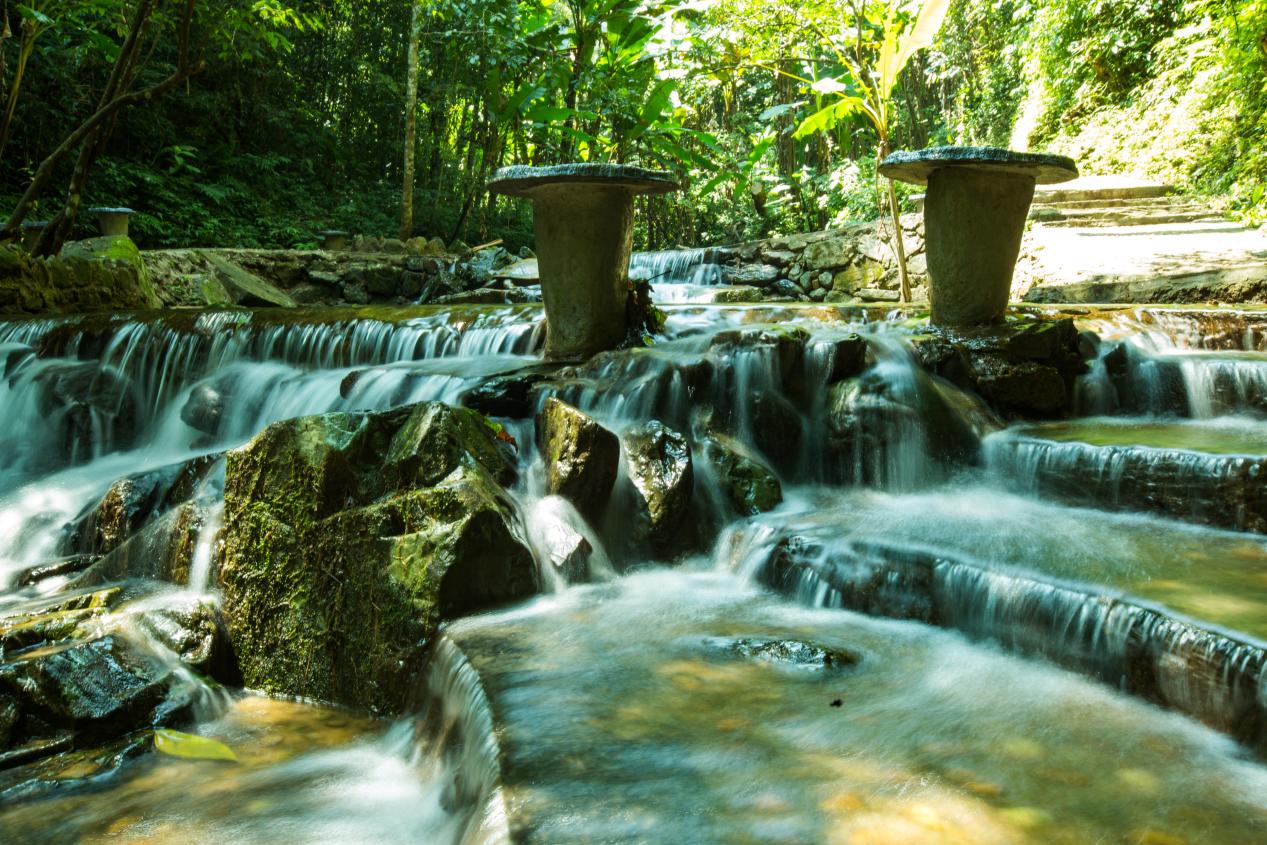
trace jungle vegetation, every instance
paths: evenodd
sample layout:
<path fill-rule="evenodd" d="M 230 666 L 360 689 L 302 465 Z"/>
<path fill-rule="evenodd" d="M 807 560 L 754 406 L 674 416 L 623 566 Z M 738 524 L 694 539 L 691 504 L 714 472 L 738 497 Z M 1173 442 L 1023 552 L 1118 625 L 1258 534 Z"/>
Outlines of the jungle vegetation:
<path fill-rule="evenodd" d="M 863 0 L 0 0 L 0 217 L 11 234 L 22 219 L 54 219 L 49 239 L 90 231 L 82 207 L 125 204 L 139 211 L 132 228 L 142 245 L 307 246 L 328 226 L 381 236 L 401 233 L 402 203 L 413 211 L 404 232 L 472 243 L 503 236 L 511 246 L 531 240 L 527 207 L 487 196 L 482 184 L 498 165 L 586 160 L 638 163 L 676 171 L 688 190 L 647 203 L 637 235 L 641 247 L 733 242 L 875 216 L 889 210 L 874 165 L 881 149 L 948 143 L 1008 145 L 1073 153 L 1088 171 L 1132 172 L 1171 180 L 1186 190 L 1228 196 L 1233 212 L 1261 222 L 1267 182 L 1267 0 L 949 0 L 945 22 L 929 47 L 910 56 L 886 90 L 883 132 L 866 109 L 840 106 L 874 96 L 881 80 L 887 34 L 911 32 L 924 4 Z"/>

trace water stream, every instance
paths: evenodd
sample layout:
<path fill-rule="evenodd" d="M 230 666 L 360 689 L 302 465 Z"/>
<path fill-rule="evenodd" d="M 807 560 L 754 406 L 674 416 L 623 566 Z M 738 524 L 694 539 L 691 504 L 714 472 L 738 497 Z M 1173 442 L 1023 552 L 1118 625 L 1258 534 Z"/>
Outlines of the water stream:
<path fill-rule="evenodd" d="M 520 449 L 520 478 L 512 493 L 548 593 L 537 600 L 447 624 L 410 712 L 392 720 L 214 686 L 189 673 L 194 732 L 226 743 L 240 758 L 234 765 L 151 754 L 149 733 L 0 769 L 0 841 L 375 842 L 1062 843 L 1107 842 L 1249 845 L 1267 836 L 1267 587 L 1267 512 L 1256 467 L 1267 459 L 1262 322 L 1241 315 L 1123 312 L 1083 318 L 1101 339 L 1098 357 L 1079 386 L 1081 419 L 1054 424 L 1005 426 L 977 400 L 921 369 L 909 341 L 924 326 L 902 314 L 840 306 L 670 306 L 665 337 L 648 349 L 605 355 L 561 373 L 548 392 L 585 411 L 618 435 L 655 418 L 695 444 L 685 561 L 672 570 L 630 532 L 628 503 L 619 499 L 592 525 L 568 501 L 547 495 L 531 419 L 501 419 Z M 0 611 L 60 595 L 77 571 L 34 579 L 31 573 L 82 552 L 85 515 L 121 477 L 148 477 L 166 507 L 105 561 L 117 572 L 166 578 L 163 520 L 193 519 L 195 541 L 178 584 L 140 595 L 99 623 L 144 643 L 154 659 L 187 672 L 163 639 L 127 624 L 144 609 L 216 601 L 225 453 L 276 420 L 334 411 L 387 409 L 430 399 L 454 403 L 493 378 L 539 367 L 545 329 L 535 306 L 240 314 L 0 323 Z M 759 516 L 735 512 L 704 441 L 723 428 L 782 481 L 783 504 Z M 716 285 L 704 254 L 643 257 L 644 270 Z M 592 550 L 582 579 L 551 558 L 559 534 L 577 532 Z M 838 379 L 847 356 L 864 356 L 862 376 Z"/>

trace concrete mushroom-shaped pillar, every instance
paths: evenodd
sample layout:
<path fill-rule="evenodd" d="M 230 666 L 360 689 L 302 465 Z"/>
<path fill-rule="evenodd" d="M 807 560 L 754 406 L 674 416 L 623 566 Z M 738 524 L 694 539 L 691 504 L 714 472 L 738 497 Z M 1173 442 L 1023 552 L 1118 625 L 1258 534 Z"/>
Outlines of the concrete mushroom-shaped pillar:
<path fill-rule="evenodd" d="M 129 236 L 129 220 L 134 213 L 132 209 L 121 207 L 116 208 L 96 207 L 88 210 L 90 214 L 96 216 L 100 232 L 104 236 Z"/>
<path fill-rule="evenodd" d="M 968 326 L 1000 322 L 1005 314 L 1026 221 L 1037 184 L 1059 183 L 1078 177 L 1075 161 L 1063 156 L 974 147 L 938 147 L 916 152 L 897 152 L 885 158 L 880 167 L 881 174 L 897 180 L 927 186 L 924 213 L 932 322 L 937 325 Z"/>
<path fill-rule="evenodd" d="M 547 321 L 546 357 L 553 360 L 577 360 L 617 346 L 627 336 L 628 269 L 632 243 L 633 199 L 636 195 L 668 193 L 679 188 L 671 174 L 628 166 L 588 163 L 536 168 L 519 166 L 500 169 L 487 184 L 491 193 L 532 198 L 537 258 Z"/>

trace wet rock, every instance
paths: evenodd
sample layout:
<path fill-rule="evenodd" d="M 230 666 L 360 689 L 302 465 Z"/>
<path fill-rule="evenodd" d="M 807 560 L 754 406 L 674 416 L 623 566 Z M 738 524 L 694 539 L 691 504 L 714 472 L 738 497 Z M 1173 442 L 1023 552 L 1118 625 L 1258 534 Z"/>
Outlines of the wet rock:
<path fill-rule="evenodd" d="M 531 417 L 535 409 L 534 394 L 536 387 L 548 379 L 555 369 L 548 369 L 513 373 L 484 380 L 462 396 L 460 401 L 463 406 L 490 416 L 523 419 Z"/>
<path fill-rule="evenodd" d="M 199 536 L 205 524 L 205 514 L 199 506 L 191 502 L 187 502 L 148 521 L 145 526 L 102 556 L 75 581 L 80 585 L 99 585 L 126 578 L 145 578 L 182 586 L 187 585 Z"/>
<path fill-rule="evenodd" d="M 10 741 L 36 739 L 58 730 L 71 730 L 84 741 L 116 736 L 140 726 L 167 723 L 182 715 L 180 701 L 172 699 L 174 684 L 171 669 L 141 652 L 119 637 L 109 636 L 40 649 L 0 665 L 0 694 L 20 715 L 10 732 Z"/>
<path fill-rule="evenodd" d="M 710 352 L 716 356 L 731 357 L 741 355 L 767 355 L 773 358 L 781 381 L 785 384 L 794 381 L 799 374 L 806 344 L 811 336 L 805 329 L 798 327 L 760 326 L 756 327 L 723 331 L 716 334 L 710 343 Z"/>
<path fill-rule="evenodd" d="M 869 347 L 864 339 L 857 335 L 850 335 L 816 346 L 820 349 L 827 347 L 825 351 L 828 362 L 826 369 L 826 384 L 830 385 L 861 374 L 872 362 Z"/>
<path fill-rule="evenodd" d="M 533 557 L 521 540 L 515 511 L 500 483 L 514 479 L 513 457 L 484 418 L 466 409 L 426 403 L 380 414 L 336 414 L 285 421 L 269 427 L 246 446 L 229 454 L 226 474 L 224 556 L 220 577 L 231 639 L 246 685 L 273 692 L 309 696 L 382 711 L 398 711 L 405 706 L 428 644 L 441 620 L 533 593 L 538 587 Z"/>
<path fill-rule="evenodd" d="M 78 517 L 72 525 L 63 548 L 65 554 L 103 554 L 117 548 L 144 525 L 176 507 L 192 496 L 195 489 L 218 460 L 220 455 L 208 455 L 120 479 L 113 484 L 102 498 Z"/>
<path fill-rule="evenodd" d="M 227 683 L 240 683 L 235 658 L 229 646 L 228 633 L 220 610 L 213 600 L 197 597 L 173 597 L 163 597 L 162 603 L 142 602 L 133 613 L 126 606 L 112 618 L 112 629 L 124 637 L 129 627 L 133 627 L 158 645 L 176 655 L 183 664 L 205 675 Z"/>
<path fill-rule="evenodd" d="M 780 469 L 789 472 L 795 469 L 801 455 L 804 433 L 803 417 L 798 409 L 783 395 L 770 391 L 759 391 L 753 397 L 751 407 L 752 434 L 754 445 Z"/>
<path fill-rule="evenodd" d="M 946 386 L 945 391 L 927 375 L 918 372 L 912 385 L 891 380 L 876 367 L 856 378 L 843 381 L 831 387 L 827 404 L 828 448 L 837 463 L 835 471 L 841 479 L 862 483 L 875 483 L 896 480 L 887 476 L 904 471 L 905 461 L 922 449 L 935 460 L 948 465 L 973 464 L 980 459 L 980 438 L 972 424 L 944 394 L 954 388 Z"/>
<path fill-rule="evenodd" d="M 21 366 L 36 359 L 36 352 L 34 348 L 26 344 L 2 344 L 0 348 L 0 377 L 7 379 L 11 378 Z"/>
<path fill-rule="evenodd" d="M 694 470 L 690 446 L 685 437 L 653 420 L 625 432 L 623 440 L 627 473 L 636 493 L 637 515 L 635 530 L 638 539 L 649 543 L 653 551 L 662 556 L 670 556 L 681 547 L 683 539 L 680 533 L 689 511 L 694 482 Z"/>
<path fill-rule="evenodd" d="M 732 438 L 716 434 L 703 439 L 704 453 L 716 473 L 718 483 L 725 497 L 736 513 L 747 516 L 771 510 L 782 502 L 782 490 L 777 476 L 740 443 Z"/>
<path fill-rule="evenodd" d="M 70 555 L 54 561 L 49 561 L 26 569 L 20 572 L 14 582 L 18 587 L 25 587 L 39 584 L 47 579 L 72 576 L 86 570 L 97 560 L 97 556 L 89 554 Z"/>
<path fill-rule="evenodd" d="M 780 271 L 778 267 L 765 264 L 747 264 L 736 267 L 727 267 L 723 273 L 724 284 L 735 286 L 752 286 L 761 288 L 768 287 L 780 277 Z"/>
<path fill-rule="evenodd" d="M 586 414 L 556 398 L 547 399 L 536 421 L 538 441 L 546 471 L 546 490 L 551 495 L 559 495 L 570 501 L 594 525 L 600 521 L 605 510 L 618 473 L 620 457 L 620 442 L 616 435 L 604 428 Z"/>
<path fill-rule="evenodd" d="M 188 399 L 182 408 L 180 414 L 182 421 L 191 427 L 208 435 L 215 436 L 219 433 L 227 401 L 223 382 L 209 383 L 203 382 L 193 388 Z"/>
<path fill-rule="evenodd" d="M 986 353 L 970 355 L 974 382 L 981 395 L 1003 414 L 1028 418 L 1047 418 L 1060 415 L 1069 409 L 1071 400 L 1065 380 L 1054 367 L 1029 361 L 1014 361 L 997 354 Z"/>
<path fill-rule="evenodd" d="M 721 640 L 710 643 L 730 653 L 749 659 L 776 665 L 819 670 L 837 670 L 851 668 L 859 664 L 863 658 L 855 652 L 831 648 L 807 641 L 791 639 L 758 639 L 745 638 L 733 640 Z"/>

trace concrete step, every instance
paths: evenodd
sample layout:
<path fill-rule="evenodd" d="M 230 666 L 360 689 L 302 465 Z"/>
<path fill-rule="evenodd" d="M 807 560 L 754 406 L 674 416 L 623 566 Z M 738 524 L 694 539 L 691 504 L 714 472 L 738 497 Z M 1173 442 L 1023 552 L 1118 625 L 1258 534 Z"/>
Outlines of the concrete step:
<path fill-rule="evenodd" d="M 1130 198 L 1107 198 L 1084 200 L 1058 201 L 1044 201 L 1041 197 L 1036 195 L 1033 207 L 1062 209 L 1097 209 L 1126 207 L 1137 208 L 1178 208 L 1204 204 L 1206 201 L 1200 198 L 1180 195 L 1166 195 L 1154 197 Z"/>
<path fill-rule="evenodd" d="M 1162 197 L 1175 193 L 1173 186 L 1125 176 L 1086 176 L 1066 183 L 1040 188 L 1036 191 L 1035 202 L 1039 203 L 1139 199 Z"/>
<path fill-rule="evenodd" d="M 1141 210 L 1125 207 L 1109 209 L 1099 209 L 1088 212 L 1066 211 L 1048 208 L 1036 208 L 1031 211 L 1030 219 L 1048 226 L 1082 227 L 1086 228 L 1165 225 L 1182 223 L 1215 222 L 1223 219 L 1221 215 L 1208 208 L 1171 209 Z"/>

